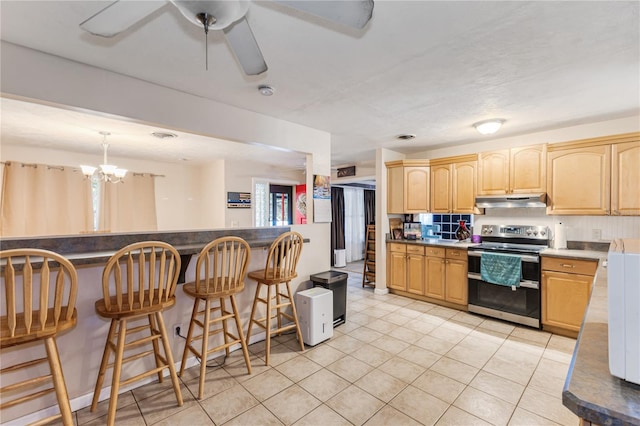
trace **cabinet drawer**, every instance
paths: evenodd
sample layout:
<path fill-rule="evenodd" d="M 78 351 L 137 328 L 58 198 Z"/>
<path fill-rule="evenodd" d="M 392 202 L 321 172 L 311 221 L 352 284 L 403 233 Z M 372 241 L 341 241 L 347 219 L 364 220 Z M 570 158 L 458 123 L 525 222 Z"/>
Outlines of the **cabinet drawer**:
<path fill-rule="evenodd" d="M 424 255 L 424 248 L 423 246 L 413 245 L 407 245 L 406 248 L 406 252 L 410 254 Z"/>
<path fill-rule="evenodd" d="M 426 255 L 428 256 L 444 258 L 445 256 L 445 249 L 440 247 L 426 247 Z"/>
<path fill-rule="evenodd" d="M 596 271 L 598 262 L 591 260 L 583 260 L 549 257 L 542 257 L 542 270 L 546 270 L 577 274 L 594 276 Z"/>
<path fill-rule="evenodd" d="M 396 243 L 389 243 L 389 250 L 393 252 L 399 252 L 406 253 L 407 249 L 407 245 L 406 244 Z"/>
<path fill-rule="evenodd" d="M 446 251 L 446 258 L 453 259 L 467 260 L 467 254 L 466 250 L 460 249 L 453 249 L 447 248 Z"/>

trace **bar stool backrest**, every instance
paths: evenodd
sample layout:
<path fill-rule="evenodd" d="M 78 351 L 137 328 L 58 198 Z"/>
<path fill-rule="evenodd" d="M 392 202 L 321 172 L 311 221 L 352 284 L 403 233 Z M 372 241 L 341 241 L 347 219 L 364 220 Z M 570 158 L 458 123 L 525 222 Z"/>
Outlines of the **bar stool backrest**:
<path fill-rule="evenodd" d="M 303 239 L 302 235 L 294 231 L 290 231 L 282 234 L 271 244 L 265 268 L 265 278 L 271 280 L 277 280 L 283 282 L 291 280 L 297 276 L 296 268 L 300 257 L 303 243 Z"/>
<path fill-rule="evenodd" d="M 158 241 L 145 241 L 128 245 L 112 255 L 104 268 L 102 282 L 105 307 L 109 312 L 120 313 L 136 311 L 151 312 L 174 298 L 181 262 L 179 252 L 170 244 Z"/>
<path fill-rule="evenodd" d="M 0 252 L 0 262 L 2 269 L 0 281 L 2 288 L 3 299 L 0 347 L 9 346 L 53 335 L 58 331 L 58 326 L 66 322 L 69 328 L 76 323 L 75 305 L 77 294 L 77 271 L 68 259 L 52 251 L 37 249 L 13 249 Z"/>
<path fill-rule="evenodd" d="M 197 259 L 195 285 L 196 292 L 201 294 L 218 293 L 232 293 L 243 289 L 246 272 L 250 257 L 250 246 L 244 239 L 237 237 L 222 237 L 211 242 L 202 249 Z"/>

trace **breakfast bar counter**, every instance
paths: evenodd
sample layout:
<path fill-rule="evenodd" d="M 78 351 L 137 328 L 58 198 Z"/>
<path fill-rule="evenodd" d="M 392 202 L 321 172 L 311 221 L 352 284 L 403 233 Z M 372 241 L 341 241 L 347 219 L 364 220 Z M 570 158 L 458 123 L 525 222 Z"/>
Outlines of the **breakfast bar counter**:
<path fill-rule="evenodd" d="M 578 338 L 562 395 L 563 404 L 583 420 L 583 424 L 610 425 L 640 425 L 640 386 L 625 381 L 610 374 L 608 356 L 608 328 L 607 273 L 605 260 L 601 259 L 594 283 L 591 297 Z"/>

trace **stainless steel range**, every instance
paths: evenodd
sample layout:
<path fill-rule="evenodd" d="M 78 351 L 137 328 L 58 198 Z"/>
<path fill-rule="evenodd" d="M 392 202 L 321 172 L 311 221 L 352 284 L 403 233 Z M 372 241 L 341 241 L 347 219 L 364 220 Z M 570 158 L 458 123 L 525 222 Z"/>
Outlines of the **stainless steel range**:
<path fill-rule="evenodd" d="M 541 285 L 540 252 L 547 248 L 549 243 L 549 229 L 544 226 L 510 225 L 483 225 L 481 230 L 482 244 L 468 248 L 468 285 L 469 311 L 533 327 L 540 328 Z M 493 284 L 482 279 L 481 270 L 483 253 L 501 253 L 520 258 L 521 276 L 518 285 L 509 285 Z M 484 260 L 488 262 L 487 255 Z"/>

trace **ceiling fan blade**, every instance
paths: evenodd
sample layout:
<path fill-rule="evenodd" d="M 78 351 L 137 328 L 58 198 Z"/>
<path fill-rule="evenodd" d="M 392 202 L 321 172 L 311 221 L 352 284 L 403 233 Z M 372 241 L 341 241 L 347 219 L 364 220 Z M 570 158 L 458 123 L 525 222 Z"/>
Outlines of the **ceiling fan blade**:
<path fill-rule="evenodd" d="M 323 0 L 319 1 L 311 1 L 301 0 L 297 1 L 289 0 L 273 0 L 276 2 L 295 9 L 312 14 L 325 19 L 358 29 L 362 28 L 368 23 L 372 16 L 374 4 L 373 0 L 359 0 L 339 1 L 341 0 L 327 1 Z"/>
<path fill-rule="evenodd" d="M 80 24 L 82 29 L 94 35 L 105 37 L 112 37 L 123 31 L 125 31 L 136 23 L 165 5 L 166 1 L 130 1 L 120 0 L 112 3 Z"/>
<path fill-rule="evenodd" d="M 246 18 L 245 17 L 223 30 L 226 36 L 227 40 L 244 71 L 248 75 L 257 75 L 267 71 L 268 68 Z"/>

